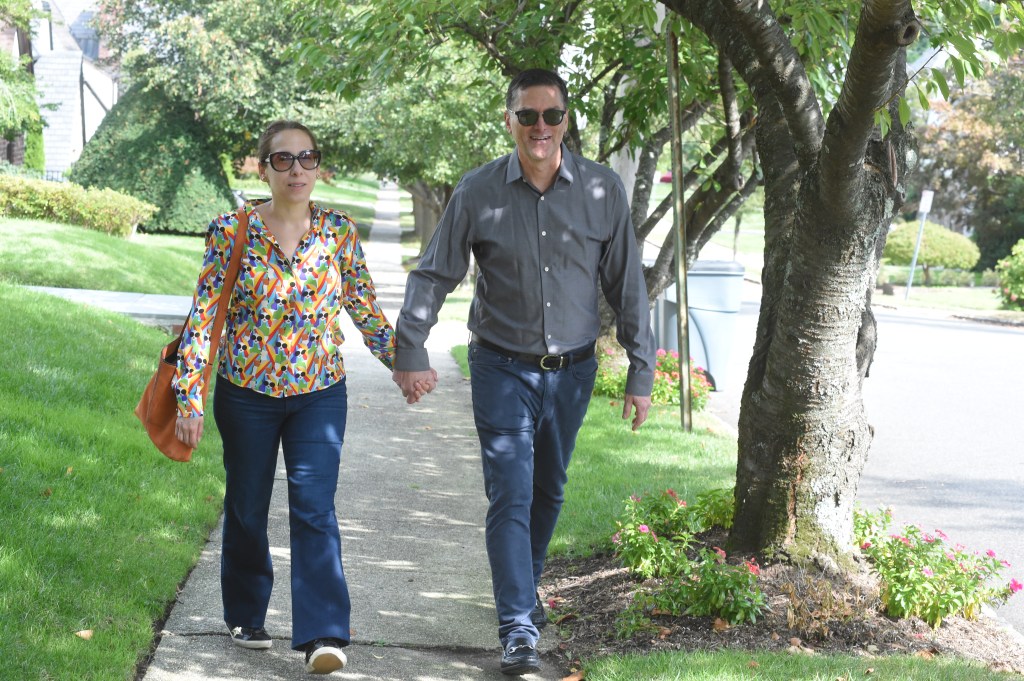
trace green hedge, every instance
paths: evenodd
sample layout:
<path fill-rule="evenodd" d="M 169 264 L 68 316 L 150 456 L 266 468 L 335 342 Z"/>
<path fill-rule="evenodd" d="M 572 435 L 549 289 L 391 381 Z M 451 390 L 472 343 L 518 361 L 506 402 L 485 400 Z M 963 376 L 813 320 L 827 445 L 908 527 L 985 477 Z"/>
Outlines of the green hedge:
<path fill-rule="evenodd" d="M 156 206 L 108 189 L 86 189 L 73 183 L 60 183 L 0 174 L 0 215 L 35 219 L 50 220 L 85 227 L 117 236 L 131 236 L 139 224 L 151 218 L 157 211 Z"/>
<path fill-rule="evenodd" d="M 216 150 L 211 147 L 206 129 L 187 106 L 170 99 L 159 90 L 134 87 L 122 96 L 85 147 L 81 156 L 70 171 L 69 178 L 87 187 L 108 187 L 159 206 L 159 213 L 141 226 L 146 232 L 205 233 L 212 218 L 234 208 L 235 203 Z"/>

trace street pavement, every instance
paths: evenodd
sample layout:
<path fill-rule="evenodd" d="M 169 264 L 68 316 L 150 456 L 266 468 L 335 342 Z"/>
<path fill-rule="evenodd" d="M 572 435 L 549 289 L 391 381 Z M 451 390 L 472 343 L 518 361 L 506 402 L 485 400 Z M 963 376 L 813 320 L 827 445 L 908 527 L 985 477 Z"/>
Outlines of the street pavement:
<path fill-rule="evenodd" d="M 370 355 L 356 329 L 349 323 L 343 348 L 349 395 L 348 419 L 336 503 L 341 528 L 343 560 L 352 602 L 352 644 L 345 649 L 349 665 L 329 678 L 384 681 L 471 681 L 508 678 L 499 672 L 500 647 L 484 542 L 484 520 L 487 506 L 470 403 L 470 387 L 447 350 L 468 340 L 464 323 L 440 322 L 427 345 L 439 377 L 438 388 L 416 405 L 407 405 L 386 368 Z M 222 618 L 219 579 L 221 528 L 216 528 L 192 573 L 188 576 L 164 626 L 152 660 L 143 677 L 146 681 L 259 681 L 307 678 L 301 653 L 290 650 L 291 621 L 287 489 L 283 459 L 279 463 L 270 515 L 270 543 L 276 578 L 265 627 L 274 640 L 271 650 L 246 650 L 232 645 Z M 380 191 L 371 238 L 363 247 L 386 316 L 394 322 L 402 301 L 405 278 L 399 250 L 398 191 L 392 187 Z M 189 298 L 47 290 L 51 293 L 134 314 L 161 325 L 178 324 L 189 310 Z M 563 675 L 549 662 L 540 671 L 523 679 L 559 679 Z M 540 652 L 550 651 L 554 643 L 552 634 L 542 637 Z M 221 456 L 200 446 L 194 456 Z"/>

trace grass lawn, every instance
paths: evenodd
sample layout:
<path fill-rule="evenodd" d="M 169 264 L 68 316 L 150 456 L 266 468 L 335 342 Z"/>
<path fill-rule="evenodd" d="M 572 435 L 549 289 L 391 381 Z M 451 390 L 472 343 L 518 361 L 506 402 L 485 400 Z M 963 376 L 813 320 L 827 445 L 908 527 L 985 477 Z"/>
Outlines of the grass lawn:
<path fill-rule="evenodd" d="M 0 574 L 0 679 L 128 680 L 153 643 L 153 625 L 176 596 L 176 588 L 193 567 L 220 512 L 223 487 L 219 437 L 211 420 L 192 464 L 169 462 L 150 444 L 132 411 L 167 335 L 121 316 L 0 283 L 0 322 L 7 331 L 0 371 Z M 93 632 L 89 641 L 75 635 L 80 630 Z"/>
<path fill-rule="evenodd" d="M 15 284 L 173 295 L 193 295 L 205 247 L 202 235 L 178 236 L 155 234 L 138 234 L 128 240 L 80 227 L 45 221 L 0 217 L 0 280 Z M 377 187 L 376 181 L 365 179 L 339 181 L 335 188 L 321 183 L 314 198 L 345 211 L 357 221 L 361 239 L 368 239 L 373 218 Z"/>
<path fill-rule="evenodd" d="M 43 221 L 0 217 L 0 281 L 16 284 L 177 295 L 191 295 L 194 291 L 204 251 L 204 240 L 198 236 L 138 235 L 128 240 L 84 228 Z"/>

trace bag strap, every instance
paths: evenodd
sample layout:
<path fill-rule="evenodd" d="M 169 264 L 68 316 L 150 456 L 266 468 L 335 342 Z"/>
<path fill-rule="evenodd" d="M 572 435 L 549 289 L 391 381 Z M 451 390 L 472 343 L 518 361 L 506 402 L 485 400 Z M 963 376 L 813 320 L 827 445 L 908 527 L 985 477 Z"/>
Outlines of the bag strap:
<path fill-rule="evenodd" d="M 248 226 L 248 217 L 243 205 L 236 211 L 237 227 L 233 242 L 231 257 L 218 302 L 217 310 L 211 331 L 209 358 L 204 371 L 202 390 L 202 398 L 204 405 L 210 382 L 212 369 L 215 364 L 222 330 L 225 322 L 234 286 L 236 282 L 242 254 L 246 246 L 246 238 Z"/>

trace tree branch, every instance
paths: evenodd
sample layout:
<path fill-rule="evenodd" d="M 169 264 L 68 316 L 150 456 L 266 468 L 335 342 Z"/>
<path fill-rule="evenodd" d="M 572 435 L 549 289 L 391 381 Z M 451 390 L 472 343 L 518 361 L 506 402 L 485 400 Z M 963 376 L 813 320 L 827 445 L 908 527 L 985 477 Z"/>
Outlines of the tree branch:
<path fill-rule="evenodd" d="M 725 162 L 729 165 L 733 175 L 732 182 L 735 189 L 740 189 L 742 185 L 742 178 L 739 172 L 741 159 L 739 114 L 737 102 L 735 85 L 732 76 L 732 68 L 730 60 L 719 51 L 718 75 L 725 119 L 726 134 L 729 144 L 729 155 Z"/>
<path fill-rule="evenodd" d="M 849 202 L 850 194 L 861 191 L 864 175 L 864 160 L 875 125 L 874 113 L 886 105 L 892 90 L 895 67 L 901 50 L 916 40 L 921 30 L 921 24 L 914 13 L 909 0 L 867 0 L 864 4 L 842 90 L 835 106 L 829 116 L 824 135 L 820 179 L 820 195 L 833 206 L 856 205 Z"/>

